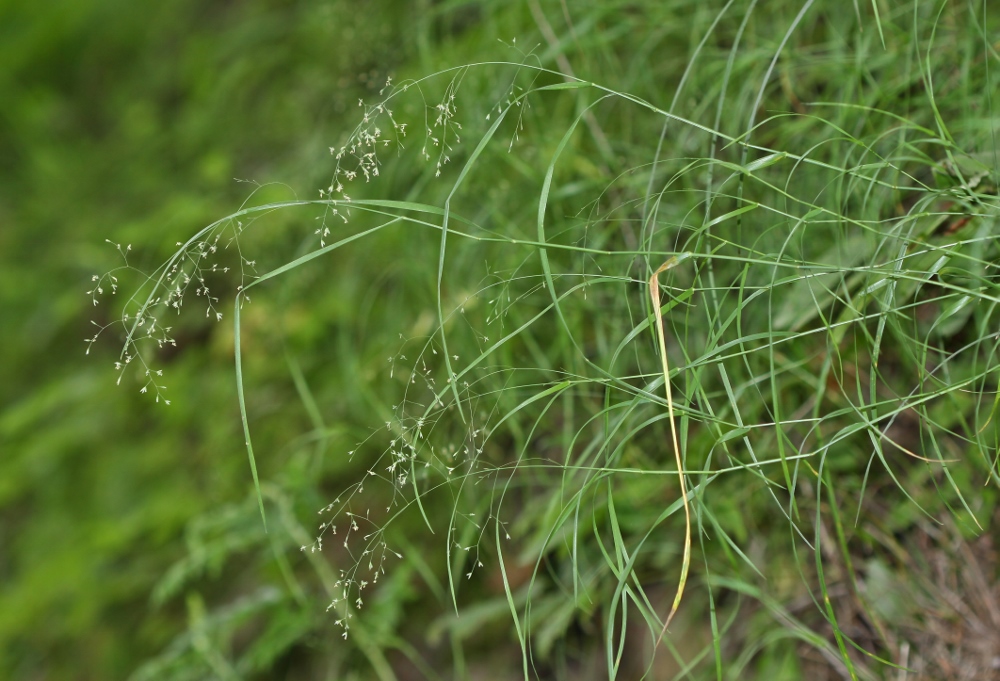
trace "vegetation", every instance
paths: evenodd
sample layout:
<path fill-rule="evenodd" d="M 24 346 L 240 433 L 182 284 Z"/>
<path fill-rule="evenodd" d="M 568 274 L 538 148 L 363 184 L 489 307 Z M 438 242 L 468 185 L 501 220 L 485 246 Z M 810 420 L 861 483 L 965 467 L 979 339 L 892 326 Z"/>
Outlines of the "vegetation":
<path fill-rule="evenodd" d="M 6 337 L 0 432 L 4 446 L 0 663 L 7 678 L 652 678 L 989 678 L 1000 650 L 998 564 L 991 545 L 998 477 L 997 280 L 997 18 L 986 3 L 671 2 L 376 3 L 362 16 L 351 3 L 170 3 L 155 12 L 107 0 L 95 5 L 53 4 L 48 17 L 17 1 L 0 8 L 0 94 L 14 104 L 0 121 L 0 150 L 15 163 L 2 170 L 3 313 L 23 332 Z"/>

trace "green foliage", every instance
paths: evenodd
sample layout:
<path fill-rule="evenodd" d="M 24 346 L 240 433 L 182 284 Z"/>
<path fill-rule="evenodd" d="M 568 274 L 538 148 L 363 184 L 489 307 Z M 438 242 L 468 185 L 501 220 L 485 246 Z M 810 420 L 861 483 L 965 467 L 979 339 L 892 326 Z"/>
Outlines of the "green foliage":
<path fill-rule="evenodd" d="M 2 357 L 11 372 L 2 400 L 4 544 L 0 661 L 11 676 L 169 678 L 583 678 L 893 678 L 901 665 L 933 678 L 943 656 L 913 631 L 935 628 L 942 583 L 912 553 L 983 555 L 974 539 L 992 529 L 997 484 L 997 196 L 995 19 L 986 5 L 916 2 L 907 7 L 819 2 L 528 3 L 515 9 L 504 3 L 383 4 L 363 18 L 346 5 L 250 3 L 214 8 L 174 3 L 154 17 L 119 2 L 32 19 L 15 3 L 3 10 L 21 42 L 4 53 L 0 92 L 20 95 L 0 128 L 0 145 L 20 160 L 3 200 L 16 228 L 0 235 L 11 262 L 2 303 L 29 333 Z M 980 582 L 962 572 L 967 598 L 988 598 L 997 567 L 983 557 Z M 990 665 L 971 648 L 946 653 L 975 669 Z M 92 275 L 89 304 L 68 281 Z M 83 369 L 72 350 L 88 349 L 95 361 Z M 683 588 L 677 620 L 667 616 Z"/>

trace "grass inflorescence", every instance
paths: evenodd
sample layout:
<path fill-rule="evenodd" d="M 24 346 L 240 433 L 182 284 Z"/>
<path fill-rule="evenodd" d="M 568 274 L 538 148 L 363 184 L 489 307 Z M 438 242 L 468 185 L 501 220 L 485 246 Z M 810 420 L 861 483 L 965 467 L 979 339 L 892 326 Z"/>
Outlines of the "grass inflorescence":
<path fill-rule="evenodd" d="M 985 3 L 844 4 L 809 2 L 668 3 L 659 10 L 695 32 L 682 61 L 648 68 L 650 54 L 597 29 L 608 17 L 563 18 L 565 35 L 557 35 L 544 6 L 529 4 L 545 45 L 498 47 L 517 59 L 466 64 L 417 79 L 388 80 L 376 100 L 358 102 L 361 123 L 331 149 L 336 169 L 316 198 L 248 205 L 193 236 L 127 300 L 120 320 L 127 332 L 119 371 L 136 362 L 159 399 L 164 388 L 147 350 L 173 341 L 164 320 L 195 293 L 211 318 L 228 314 L 210 282 L 238 271 L 232 313 L 238 396 L 258 507 L 289 590 L 301 590 L 295 572 L 315 572 L 337 629 L 383 679 L 395 674 L 383 651 L 396 647 L 421 667 L 403 616 L 366 611 L 395 570 L 406 576 L 384 587 L 406 613 L 407 584 L 422 583 L 437 606 L 431 638 L 450 636 L 455 677 L 474 664 L 461 650 L 480 633 L 501 630 L 517 643 L 514 676 L 574 678 L 574 665 L 600 656 L 600 678 L 745 678 L 886 678 L 907 672 L 937 674 L 930 644 L 911 634 L 932 612 L 907 607 L 900 589 L 940 590 L 908 553 L 919 536 L 964 543 L 992 528 L 997 471 L 997 216 L 996 20 Z M 312 424 L 301 445 L 342 459 L 355 476 L 321 504 L 318 530 L 306 532 L 283 494 L 258 475 L 253 393 L 246 360 L 250 296 L 285 301 L 310 270 L 379 282 L 372 297 L 352 302 L 346 324 L 375 325 L 378 344 L 337 350 L 374 356 L 340 398 L 365 404 L 371 428 L 346 434 L 330 426 L 289 341 L 283 345 L 291 379 Z M 314 221 L 290 256 L 273 247 L 254 256 L 254 232 L 290 215 Z M 559 40 L 593 56 L 572 73 Z M 676 30 L 649 33 L 651 51 Z M 180 567 L 165 595 L 185 579 Z"/>

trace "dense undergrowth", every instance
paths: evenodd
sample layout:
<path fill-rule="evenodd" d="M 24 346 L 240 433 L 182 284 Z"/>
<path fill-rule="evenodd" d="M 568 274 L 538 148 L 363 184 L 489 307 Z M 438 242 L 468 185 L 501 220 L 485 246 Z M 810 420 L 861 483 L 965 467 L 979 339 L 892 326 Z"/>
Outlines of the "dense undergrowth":
<path fill-rule="evenodd" d="M 117 333 L 124 343 L 113 375 L 124 389 L 243 428 L 219 454 L 234 459 L 245 442 L 253 490 L 199 510 L 186 525 L 186 552 L 157 580 L 155 606 L 183 609 L 188 625 L 139 667 L 135 678 L 711 678 L 988 678 L 1000 649 L 996 562 L 991 545 L 997 478 L 997 284 L 996 20 L 986 4 L 776 2 L 540 4 L 532 0 L 516 12 L 485 3 L 441 10 L 461 27 L 433 56 L 397 68 L 344 112 L 350 123 L 322 145 L 320 191 L 262 183 L 237 212 L 183 237 L 160 267 L 132 267 L 143 242 L 110 244 L 121 265 L 92 281 L 95 310 L 108 310 L 90 339 L 95 354 Z M 200 368 L 236 360 L 234 408 L 201 408 L 197 376 L 172 377 L 171 356 L 185 352 L 185 328 L 197 328 L 214 348 Z"/>

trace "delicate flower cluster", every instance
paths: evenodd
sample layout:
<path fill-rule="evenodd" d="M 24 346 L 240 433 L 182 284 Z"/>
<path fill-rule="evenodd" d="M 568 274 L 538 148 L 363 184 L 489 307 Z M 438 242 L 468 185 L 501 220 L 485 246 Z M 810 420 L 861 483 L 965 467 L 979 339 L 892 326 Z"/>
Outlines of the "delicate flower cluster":
<path fill-rule="evenodd" d="M 316 553 L 324 549 L 324 539 L 336 536 L 335 553 L 342 554 L 351 567 L 341 570 L 337 583 L 338 593 L 329 604 L 328 610 L 336 610 L 339 617 L 336 622 L 346 637 L 350 620 L 363 605 L 365 589 L 377 584 L 379 576 L 385 574 L 387 557 L 402 555 L 389 548 L 385 538 L 388 522 L 383 524 L 368 508 L 363 515 L 351 510 L 363 505 L 365 486 L 371 484 L 387 484 L 393 487 L 390 503 L 383 509 L 387 515 L 406 504 L 415 495 L 424 494 L 432 475 L 439 478 L 444 484 L 461 483 L 463 476 L 474 475 L 488 435 L 486 427 L 470 426 L 460 444 L 453 442 L 437 448 L 430 443 L 430 436 L 449 407 L 441 398 L 448 392 L 439 390 L 433 371 L 426 363 L 439 353 L 429 340 L 412 366 L 402 352 L 389 358 L 389 375 L 405 384 L 404 399 L 392 409 L 397 416 L 345 454 L 351 458 L 381 434 L 388 442 L 361 480 L 352 485 L 334 501 L 317 512 L 326 518 L 320 525 L 314 543 L 300 548 L 304 552 Z M 465 574 L 468 579 L 483 564 L 478 551 L 485 527 L 476 517 L 476 512 L 458 513 L 457 519 L 470 523 L 478 530 L 478 538 L 468 546 L 459 545 L 454 534 L 450 540 L 455 550 L 472 553 L 471 567 Z M 467 392 L 471 386 L 463 381 L 463 390 Z M 408 416 L 414 410 L 418 415 Z"/>
<path fill-rule="evenodd" d="M 221 234 L 217 233 L 212 241 L 196 241 L 186 249 L 184 260 L 176 258 L 164 278 L 168 288 L 166 297 L 163 301 L 164 306 L 179 311 L 187 291 L 194 282 L 197 297 L 204 297 L 207 303 L 206 318 L 214 315 L 217 321 L 221 321 L 222 314 L 214 308 L 219 298 L 212 296 L 204 277 L 205 272 L 216 272 L 229 273 L 229 267 L 219 267 L 217 262 L 203 267 L 202 262 L 207 258 L 216 254 Z M 252 267 L 254 262 L 246 263 Z M 184 246 L 179 241 L 177 246 Z M 240 222 L 238 228 L 243 228 Z"/>
<path fill-rule="evenodd" d="M 195 296 L 205 300 L 205 316 L 221 322 L 223 314 L 216 306 L 220 299 L 213 295 L 206 277 L 212 273 L 227 274 L 230 270 L 230 266 L 223 266 L 216 260 L 220 250 L 235 244 L 239 252 L 238 238 L 244 226 L 238 221 L 233 225 L 222 224 L 209 229 L 201 240 L 197 238 L 185 243 L 177 242 L 179 249 L 165 265 L 150 276 L 129 264 L 128 255 L 131 251 L 131 245 L 124 246 L 110 241 L 124 261 L 122 265 L 104 274 L 92 276 L 93 287 L 87 293 L 96 307 L 107 287 L 114 296 L 118 288 L 118 275 L 123 271 L 132 271 L 140 274 L 151 289 L 142 287 L 126 301 L 119 318 L 104 325 L 92 322 L 98 329 L 92 337 L 86 339 L 88 355 L 93 345 L 108 327 L 121 324 L 127 334 L 118 360 L 114 364 L 119 385 L 127 368 L 135 362 L 140 365 L 146 379 L 139 392 L 144 394 L 152 391 L 157 401 L 169 405 L 171 401 L 162 394 L 167 388 L 156 379 L 163 376 L 163 370 L 149 367 L 143 353 L 143 346 L 154 342 L 158 350 L 168 346 L 176 348 L 177 342 L 171 334 L 172 327 L 162 325 L 159 320 L 163 312 L 172 311 L 179 314 L 189 293 L 193 290 Z M 254 276 L 256 262 L 240 256 L 243 282 Z M 232 236 L 225 245 L 219 245 L 227 226 L 232 228 Z M 144 301 L 141 296 L 144 291 L 149 291 Z"/>
<path fill-rule="evenodd" d="M 97 306 L 99 303 L 97 296 L 104 294 L 104 286 L 110 286 L 112 296 L 117 293 L 118 283 L 118 279 L 110 271 L 102 275 L 93 275 L 90 281 L 94 282 L 94 287 L 86 293 L 91 296 L 93 306 Z M 131 250 L 131 244 L 128 244 L 124 250 L 120 243 L 114 243 L 107 239 L 104 242 L 114 245 L 124 261 L 124 268 L 130 268 L 128 261 L 128 254 Z"/>
<path fill-rule="evenodd" d="M 377 585 L 380 575 L 386 574 L 386 562 L 390 555 L 398 559 L 403 558 L 401 554 L 389 548 L 383 537 L 383 530 L 376 527 L 370 518 L 370 513 L 366 512 L 363 516 L 344 509 L 339 498 L 318 513 L 322 514 L 330 512 L 339 507 L 339 513 L 347 519 L 347 530 L 343 535 L 342 547 L 353 563 L 352 568 L 340 570 L 338 579 L 334 585 L 338 592 L 327 606 L 327 611 L 336 610 L 340 617 L 335 624 L 343 629 L 343 638 L 347 638 L 353 611 L 360 610 L 364 603 L 363 593 L 367 587 Z M 312 545 L 299 547 L 302 552 L 322 552 L 324 535 L 337 536 L 337 526 L 329 522 L 320 524 L 320 532 Z M 352 536 L 359 536 L 361 531 L 360 522 L 374 529 L 362 537 L 363 548 L 357 556 L 351 549 Z M 359 484 L 354 492 L 363 491 Z"/>
<path fill-rule="evenodd" d="M 380 102 L 374 105 L 366 105 L 363 100 L 358 99 L 358 106 L 363 109 L 362 120 L 350 135 L 348 141 L 339 147 L 330 147 L 329 151 L 337 161 L 332 179 L 327 187 L 319 190 L 320 199 L 350 203 L 351 199 L 344 186 L 362 176 L 366 183 L 380 176 L 381 163 L 377 151 L 393 144 L 403 149 L 402 139 L 406 136 L 406 124 L 398 122 L 388 104 L 395 94 L 406 88 L 394 88 L 390 76 L 379 93 L 380 97 L 389 89 L 389 94 Z M 327 218 L 338 217 L 344 223 L 348 223 L 348 210 L 343 210 L 332 202 L 322 217 L 321 225 L 315 232 L 320 238 L 320 248 L 324 247 L 330 234 Z M 386 120 L 391 128 L 391 136 L 387 136 L 383 128 Z"/>
<path fill-rule="evenodd" d="M 385 563 L 389 554 L 400 560 L 403 555 L 390 549 L 384 541 L 378 539 L 370 544 L 363 552 L 360 559 L 355 564 L 353 570 L 340 570 L 339 577 L 333 588 L 341 590 L 327 606 L 327 611 L 334 609 L 343 615 L 333 623 L 343 629 L 342 637 L 347 640 L 349 629 L 349 621 L 353 616 L 352 610 L 360 610 L 364 604 L 363 593 L 367 587 L 377 585 L 379 576 L 385 574 Z M 371 582 L 359 575 L 359 569 L 363 567 L 367 561 L 367 572 Z"/>
<path fill-rule="evenodd" d="M 358 105 L 363 111 L 361 121 L 342 145 L 329 147 L 329 151 L 336 159 L 335 171 L 327 187 L 319 189 L 319 198 L 328 200 L 329 204 L 320 218 L 320 225 L 315 231 L 321 248 L 325 247 L 332 232 L 327 220 L 335 218 L 347 224 L 350 210 L 342 204 L 350 204 L 352 198 L 347 192 L 347 185 L 361 177 L 367 183 L 380 176 L 381 163 L 378 150 L 393 146 L 398 150 L 404 149 L 403 141 L 407 133 L 407 124 L 398 121 L 390 104 L 394 98 L 409 90 L 411 83 L 394 85 L 390 76 L 379 93 L 381 101 L 372 105 L 359 98 Z M 448 85 L 441 101 L 433 106 L 425 106 L 425 138 L 420 154 L 426 161 L 432 159 L 429 147 L 439 147 L 434 176 L 440 176 L 442 167 L 450 162 L 454 146 L 460 143 L 461 124 L 455 119 L 457 113 L 456 98 L 461 78 L 456 76 Z"/>
<path fill-rule="evenodd" d="M 426 140 L 422 149 L 422 155 L 426 160 L 430 160 L 430 154 L 427 149 L 428 142 L 439 149 L 436 165 L 435 176 L 440 176 L 442 167 L 451 161 L 450 154 L 453 150 L 452 144 L 459 144 L 461 140 L 459 133 L 461 129 L 461 124 L 454 120 L 457 113 L 455 102 L 458 89 L 461 82 L 461 78 L 455 78 L 450 82 L 442 99 L 434 108 L 434 119 L 433 128 L 428 126 L 426 130 Z"/>

